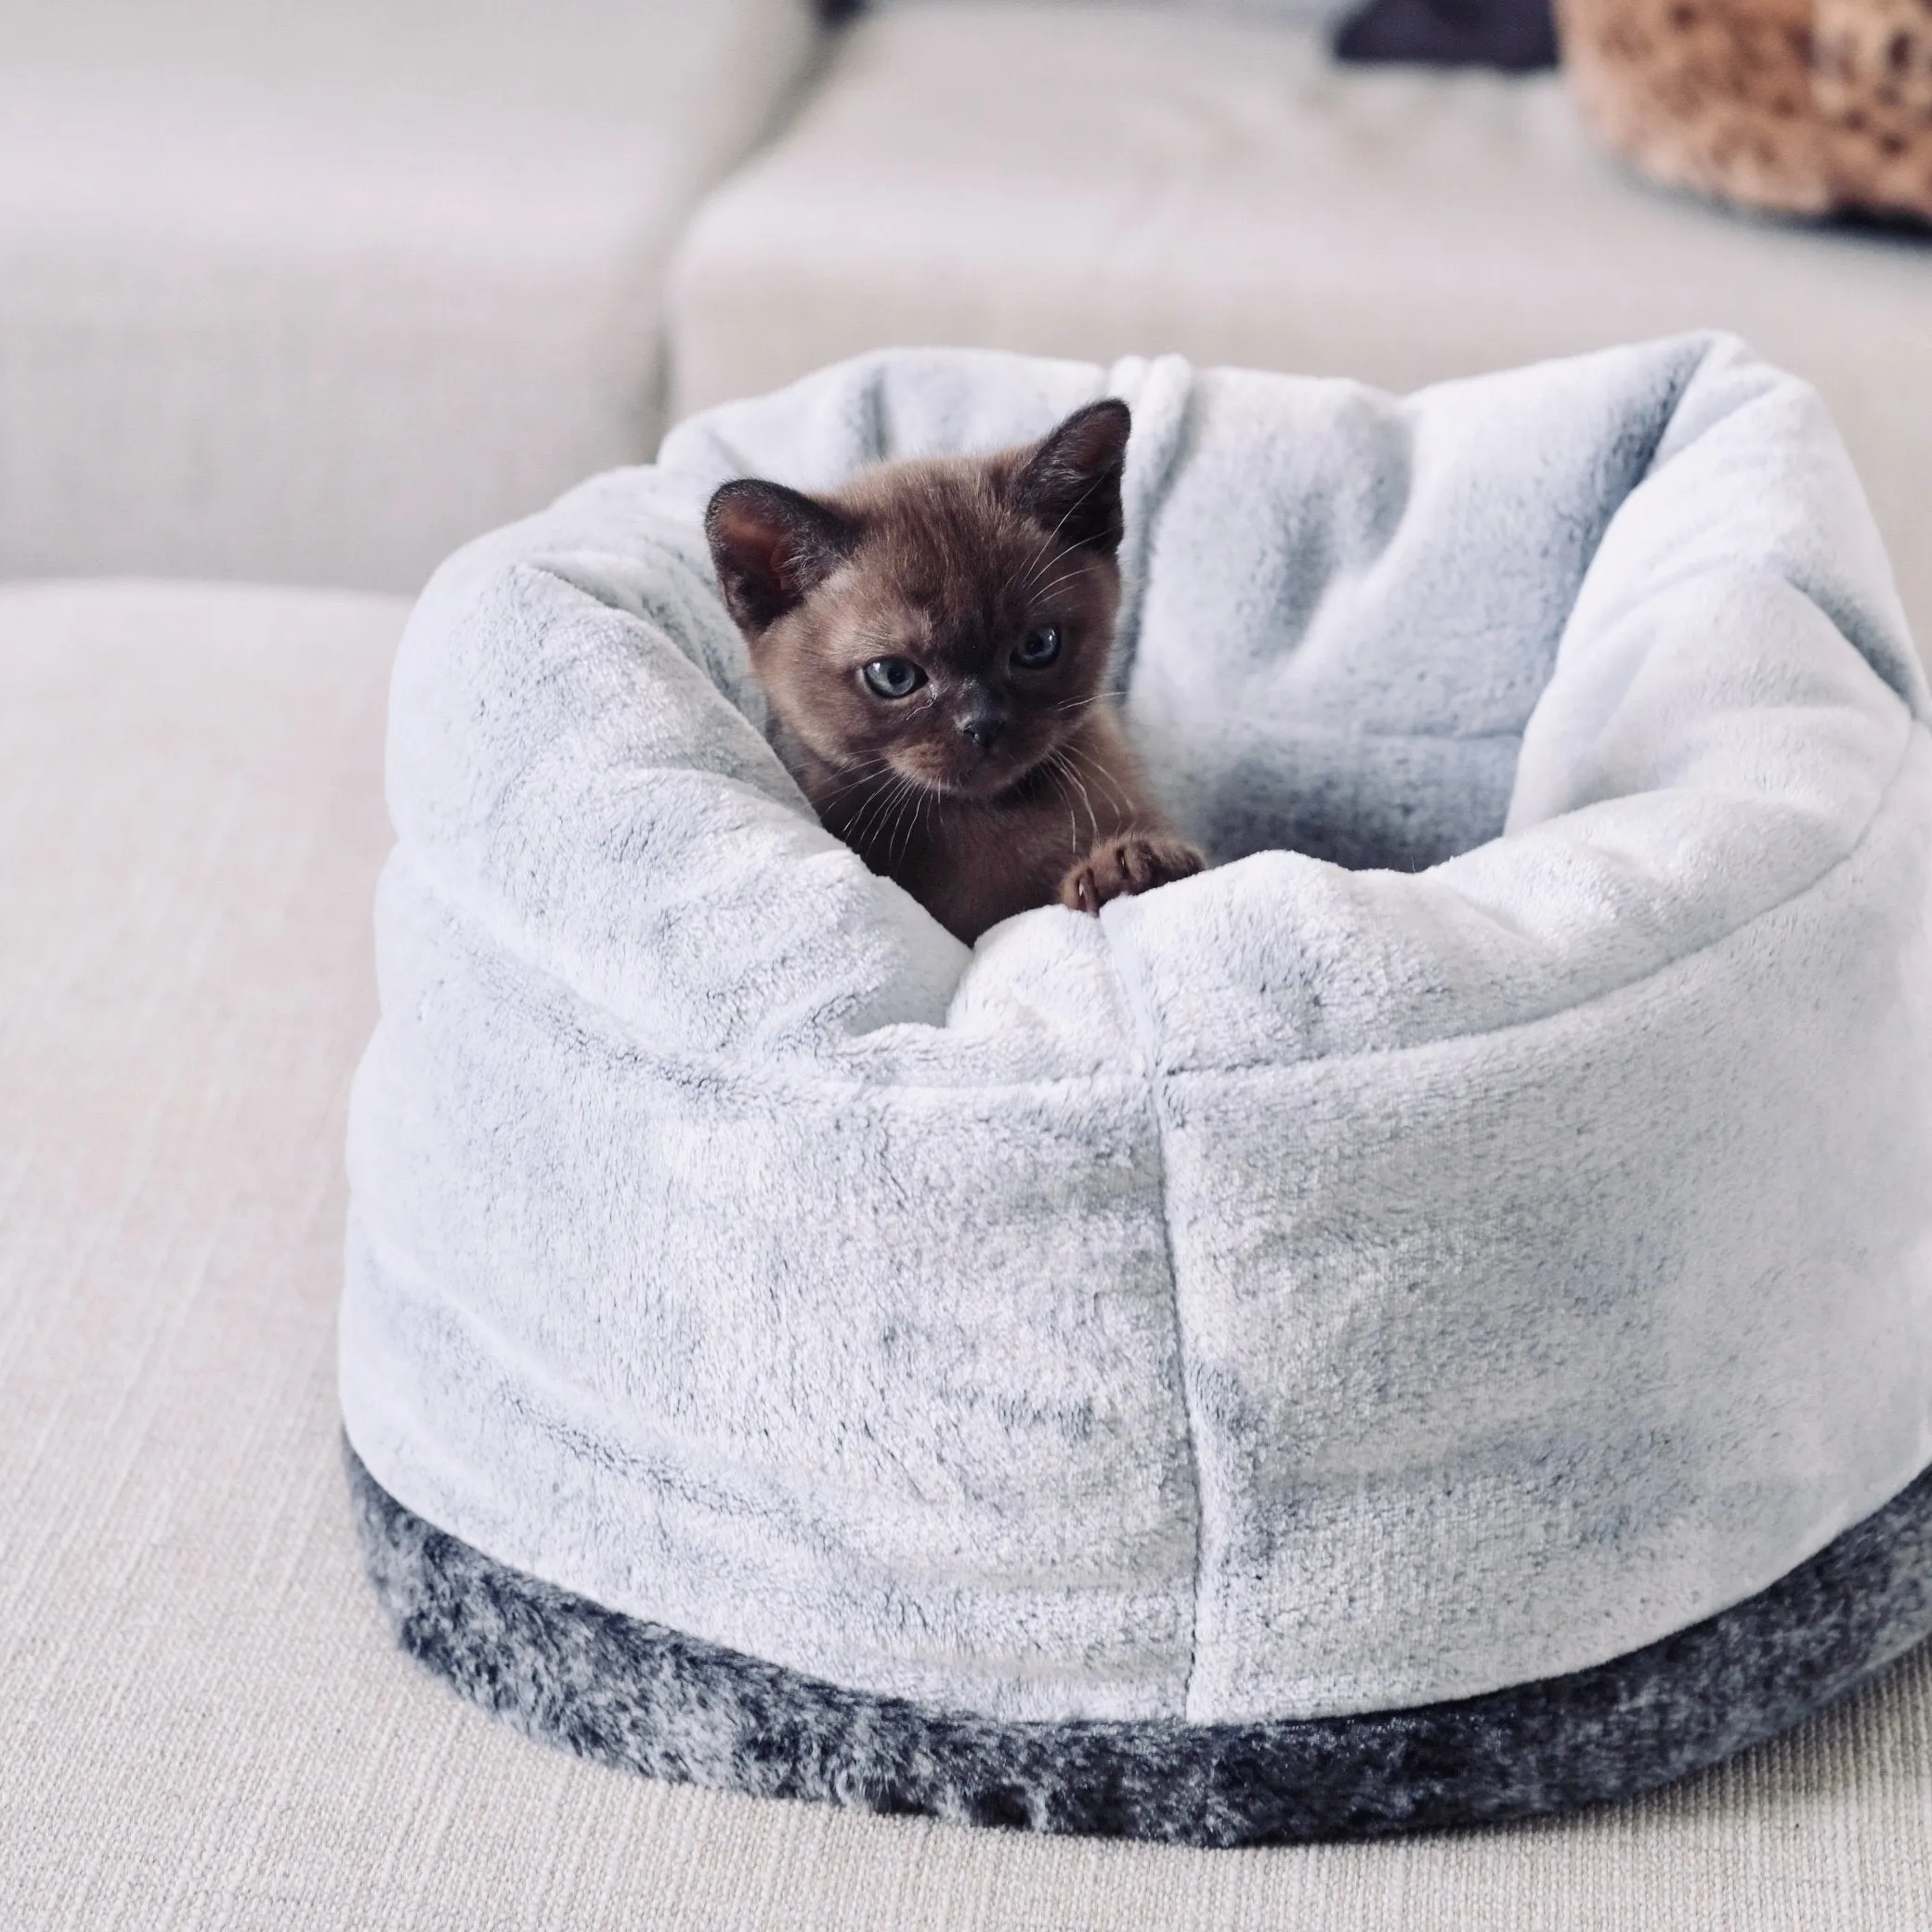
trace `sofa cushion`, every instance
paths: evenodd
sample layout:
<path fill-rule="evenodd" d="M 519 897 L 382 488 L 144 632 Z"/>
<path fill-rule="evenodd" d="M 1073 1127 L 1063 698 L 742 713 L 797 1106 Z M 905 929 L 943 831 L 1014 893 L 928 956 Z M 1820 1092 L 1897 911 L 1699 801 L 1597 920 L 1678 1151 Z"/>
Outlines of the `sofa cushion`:
<path fill-rule="evenodd" d="M 1932 392 L 1932 248 L 1892 234 L 1764 228 L 1632 183 L 1592 148 L 1557 78 L 1335 69 L 1314 36 L 1272 26 L 1114 7 L 1037 9 L 984 5 L 907 9 L 856 23 L 824 85 L 788 133 L 712 195 L 693 221 L 673 272 L 671 332 L 678 411 L 769 388 L 834 359 L 881 345 L 984 345 L 1094 359 L 1175 349 L 1195 360 L 1357 377 L 1392 390 L 1687 328 L 1727 327 L 1821 388 L 1863 476 L 1922 646 L 1932 633 L 1932 411 L 1908 402 Z"/>
<path fill-rule="evenodd" d="M 589 470 L 647 454 L 659 425 L 659 268 L 693 200 L 758 137 L 808 59 L 816 38 L 806 0 L 568 0 L 537 13 L 496 0 L 463 10 L 460 33 L 428 0 L 283 8 L 168 0 L 137 9 L 110 0 L 11 0 L 0 68 L 0 575 L 168 572 L 412 589 L 453 542 L 541 503 Z"/>

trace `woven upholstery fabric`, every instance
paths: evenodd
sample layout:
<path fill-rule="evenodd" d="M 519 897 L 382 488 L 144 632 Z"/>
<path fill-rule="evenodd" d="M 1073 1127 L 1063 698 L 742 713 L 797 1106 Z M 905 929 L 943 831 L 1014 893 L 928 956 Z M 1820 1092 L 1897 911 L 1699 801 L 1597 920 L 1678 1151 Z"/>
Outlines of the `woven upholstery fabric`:
<path fill-rule="evenodd" d="M 1726 328 L 1820 388 L 1860 468 L 1919 637 L 1932 633 L 1932 551 L 1924 521 L 1932 492 L 1932 411 L 1905 402 L 1932 389 L 1932 247 L 1910 237 L 1757 227 L 1635 184 L 1593 147 L 1558 78 L 1336 68 L 1317 37 L 1265 23 L 1123 7 L 981 5 L 909 8 L 858 21 L 800 115 L 777 140 L 721 185 L 694 218 L 672 273 L 671 342 L 677 412 L 775 387 L 827 362 L 879 346 L 984 346 L 1092 360 L 1175 351 L 1195 361 L 1356 378 L 1393 391 L 1686 329 Z"/>
<path fill-rule="evenodd" d="M 1791 1738 L 1654 1799 L 1548 1824 L 1374 1846 L 1220 1854 L 982 1833 L 696 1793 L 589 1767 L 488 1721 L 394 1652 L 357 1567 L 342 1491 L 333 1363 L 344 1200 L 339 1171 L 347 1076 L 373 1016 L 367 907 L 387 836 L 378 802 L 383 699 L 399 604 L 232 590 L 50 588 L 0 592 L 0 1925 L 98 1932 L 275 1927 L 277 1932 L 599 1932 L 620 1927 L 1081 1928 L 1550 1928 L 1550 1932 L 1904 1932 L 1932 1918 L 1932 1661 L 1922 1655 Z"/>
<path fill-rule="evenodd" d="M 557 0 L 537 10 L 511 0 L 341 0 L 287 7 L 219 0 L 0 0 L 0 575 L 153 572 L 413 590 L 444 552 L 478 530 L 537 507 L 592 469 L 647 456 L 660 426 L 660 270 L 691 204 L 764 131 L 811 57 L 816 34 L 807 0 Z"/>

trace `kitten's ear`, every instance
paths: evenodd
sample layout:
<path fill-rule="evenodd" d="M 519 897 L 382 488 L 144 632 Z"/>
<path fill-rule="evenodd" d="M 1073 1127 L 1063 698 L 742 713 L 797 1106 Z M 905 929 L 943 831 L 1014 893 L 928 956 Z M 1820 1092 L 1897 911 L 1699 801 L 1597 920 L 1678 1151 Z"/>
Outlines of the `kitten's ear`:
<path fill-rule="evenodd" d="M 706 533 L 724 601 L 736 622 L 753 637 L 798 604 L 850 554 L 858 534 L 849 519 L 790 487 L 757 479 L 739 479 L 723 485 L 711 497 L 705 516 Z"/>
<path fill-rule="evenodd" d="M 1009 490 L 1015 506 L 1071 544 L 1113 555 L 1123 536 L 1121 481 L 1131 418 L 1126 402 L 1106 398 L 1074 411 L 1024 458 Z"/>

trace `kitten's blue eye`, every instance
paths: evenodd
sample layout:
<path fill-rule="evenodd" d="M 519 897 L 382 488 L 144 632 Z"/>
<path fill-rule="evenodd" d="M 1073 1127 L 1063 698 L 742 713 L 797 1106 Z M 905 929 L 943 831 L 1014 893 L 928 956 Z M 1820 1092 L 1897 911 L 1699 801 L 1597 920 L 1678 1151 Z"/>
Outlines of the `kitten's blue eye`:
<path fill-rule="evenodd" d="M 868 686 L 877 695 L 891 699 L 904 698 L 927 682 L 926 673 L 910 660 L 896 657 L 889 657 L 871 661 L 863 667 L 862 675 Z"/>
<path fill-rule="evenodd" d="M 1060 653 L 1061 635 L 1057 626 L 1048 625 L 1030 632 L 1013 651 L 1013 661 L 1022 667 L 1031 669 L 1043 668 L 1054 662 Z"/>

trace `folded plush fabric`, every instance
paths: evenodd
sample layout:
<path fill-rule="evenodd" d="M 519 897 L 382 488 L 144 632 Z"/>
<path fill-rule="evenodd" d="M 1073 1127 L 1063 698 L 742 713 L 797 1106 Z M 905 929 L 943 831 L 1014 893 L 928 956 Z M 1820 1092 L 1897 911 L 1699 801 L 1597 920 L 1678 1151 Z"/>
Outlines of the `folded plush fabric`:
<path fill-rule="evenodd" d="M 1698 336 L 1390 398 L 1353 385 L 1138 360 L 1103 368 L 959 351 L 881 353 L 685 424 L 651 468 L 613 473 L 450 561 L 415 611 L 395 675 L 388 782 L 398 842 L 377 907 L 383 1018 L 357 1085 L 341 1391 L 379 1575 L 411 1643 L 492 1700 L 580 1741 L 620 1730 L 653 1769 L 893 1803 L 927 1802 L 890 1752 L 835 1776 L 784 1687 L 808 1683 L 872 1737 L 933 1711 L 1051 1741 L 1321 1722 L 1495 1694 L 1610 1665 L 1750 1599 L 1805 1630 L 1839 1619 L 1862 1586 L 1790 1584 L 1823 1550 L 1898 1545 L 1880 1512 L 1932 1459 L 1932 708 L 1860 491 L 1816 397 L 1728 339 Z M 1176 821 L 1221 863 L 1090 920 L 1051 907 L 1007 921 L 970 952 L 820 828 L 763 737 L 761 698 L 709 574 L 699 516 L 717 482 L 747 472 L 821 487 L 881 456 L 1017 442 L 1103 392 L 1132 404 L 1118 676 L 1129 726 Z M 1921 1570 L 1908 1563 L 1834 1672 L 1798 1670 L 1762 1730 L 1925 1634 Z M 595 1648 L 543 1634 L 550 1612 L 641 1632 L 651 1697 L 613 1721 Z M 1651 1716 L 1599 1792 L 1681 1770 Z M 758 1685 L 742 1755 L 717 1746 L 733 1658 Z M 1118 1826 L 1227 1839 L 1273 1828 L 1217 1811 Z M 503 1651 L 453 1665 L 458 1626 Z"/>

